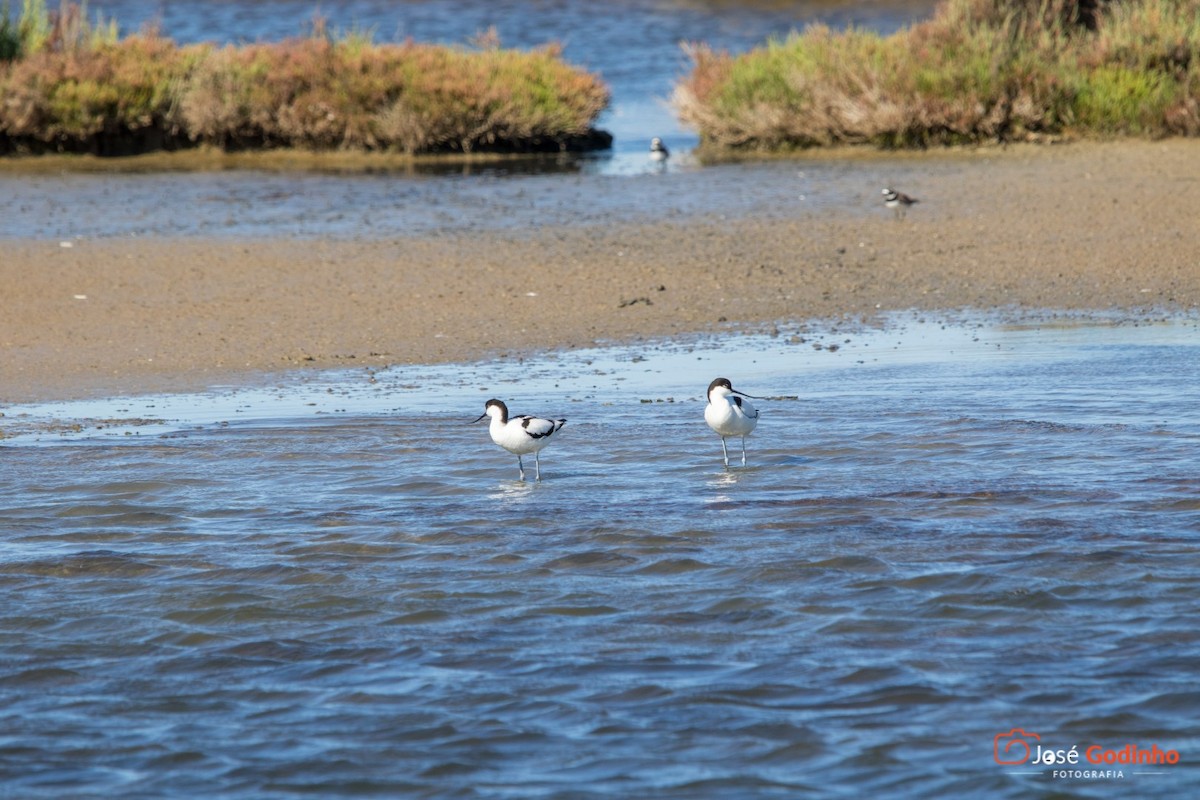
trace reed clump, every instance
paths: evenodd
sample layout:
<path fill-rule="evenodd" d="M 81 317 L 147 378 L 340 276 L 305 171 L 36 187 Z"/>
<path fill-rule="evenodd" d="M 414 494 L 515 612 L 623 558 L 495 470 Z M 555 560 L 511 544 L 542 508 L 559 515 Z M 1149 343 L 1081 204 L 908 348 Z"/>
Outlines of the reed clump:
<path fill-rule="evenodd" d="M 714 148 L 779 150 L 841 144 L 861 144 L 892 148 L 1084 136 L 1140 135 L 1145 136 L 1196 135 L 1200 130 L 1200 0 L 945 0 L 932 19 L 886 37 L 855 29 L 838 33 L 819 25 L 735 57 L 697 44 L 689 47 L 694 69 L 677 87 L 673 101 L 681 118 L 699 130 L 704 145 Z"/>
<path fill-rule="evenodd" d="M 209 44 L 179 46 L 153 29 L 118 39 L 115 25 L 88 22 L 84 6 L 66 2 L 50 13 L 39 0 L 27 0 L 16 22 L 5 6 L 0 18 L 0 153 L 53 151 L 122 154 L 205 144 L 230 150 L 272 147 L 403 151 L 412 154 L 483 151 L 526 152 L 606 146 L 610 139 L 592 126 L 609 101 L 608 89 L 599 78 L 565 63 L 557 45 L 523 52 L 500 48 L 493 37 L 482 37 L 475 47 L 374 43 L 369 33 L 357 32 L 333 37 L 318 19 L 310 35 L 282 42 L 220 47 Z"/>

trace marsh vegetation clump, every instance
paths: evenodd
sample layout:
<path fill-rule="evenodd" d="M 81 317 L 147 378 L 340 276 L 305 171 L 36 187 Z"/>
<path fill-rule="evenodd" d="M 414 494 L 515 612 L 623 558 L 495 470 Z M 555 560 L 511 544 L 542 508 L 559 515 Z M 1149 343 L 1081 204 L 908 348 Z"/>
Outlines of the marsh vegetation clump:
<path fill-rule="evenodd" d="M 308 35 L 281 42 L 219 47 L 211 44 L 180 46 L 154 29 L 119 38 L 115 22 L 88 22 L 86 6 L 64 2 L 57 11 L 47 11 L 42 0 L 26 0 L 16 21 L 6 5 L 0 16 L 0 153 L 53 151 L 122 154 L 205 144 L 227 149 L 286 147 L 399 151 L 411 154 L 484 151 L 553 151 L 606 143 L 605 135 L 592 127 L 609 102 L 609 91 L 599 78 L 566 63 L 557 45 L 523 52 L 501 48 L 494 36 L 481 36 L 474 47 L 374 43 L 369 32 L 332 33 L 317 19 Z"/>
<path fill-rule="evenodd" d="M 230 148 L 253 146 L 297 146 L 318 149 L 396 149 L 410 153 L 537 149 L 537 143 L 584 136 L 607 103 L 607 89 L 595 78 L 565 65 L 556 46 L 525 53 L 497 48 L 481 51 L 408 43 L 397 45 L 365 45 L 358 41 L 313 37 L 286 42 L 211 49 L 189 69 L 185 87 L 178 97 L 178 119 L 192 138 Z"/>
<path fill-rule="evenodd" d="M 1146 136 L 1193 135 L 1200 131 L 1200 0 L 945 0 L 932 19 L 885 37 L 858 29 L 836 32 L 819 24 L 736 57 L 698 44 L 689 46 L 694 70 L 677 86 L 673 101 L 681 118 L 700 132 L 703 143 L 710 148 L 775 150 L 845 144 L 898 148 L 1081 136 L 1141 135 Z"/>

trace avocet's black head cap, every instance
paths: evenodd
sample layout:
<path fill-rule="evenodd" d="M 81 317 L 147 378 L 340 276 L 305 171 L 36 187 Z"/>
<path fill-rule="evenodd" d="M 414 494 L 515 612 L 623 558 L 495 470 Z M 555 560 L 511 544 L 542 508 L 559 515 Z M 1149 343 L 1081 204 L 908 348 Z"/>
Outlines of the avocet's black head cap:
<path fill-rule="evenodd" d="M 504 402 L 494 398 L 488 400 L 485 405 L 485 412 L 472 422 L 477 422 L 487 417 L 489 408 L 496 407 L 500 410 L 500 422 L 505 423 L 508 419 L 508 409 Z"/>
<path fill-rule="evenodd" d="M 757 399 L 761 400 L 766 398 L 756 396 L 748 395 L 740 391 L 733 389 L 729 380 L 725 378 L 718 378 L 713 380 L 708 389 L 708 396 L 711 397 L 712 392 L 719 387 L 723 387 L 733 394 L 752 399 Z"/>

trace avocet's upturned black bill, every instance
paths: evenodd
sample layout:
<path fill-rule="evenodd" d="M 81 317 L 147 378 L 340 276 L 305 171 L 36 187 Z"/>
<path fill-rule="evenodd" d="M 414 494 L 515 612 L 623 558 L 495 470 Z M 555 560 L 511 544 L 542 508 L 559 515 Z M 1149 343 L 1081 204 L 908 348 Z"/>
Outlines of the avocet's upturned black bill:
<path fill-rule="evenodd" d="M 748 400 L 761 398 L 747 395 L 734 389 L 727 378 L 717 378 L 711 382 L 707 392 L 708 402 L 705 411 L 705 419 L 710 428 L 721 437 L 725 467 L 729 466 L 726 438 L 730 436 L 740 436 L 742 443 L 742 465 L 746 466 L 745 437 L 755 429 L 760 413 Z"/>
<path fill-rule="evenodd" d="M 551 437 L 566 423 L 566 419 L 546 419 L 525 415 L 510 417 L 506 404 L 498 399 L 489 399 L 485 406 L 485 412 L 472 422 L 477 422 L 490 416 L 489 432 L 493 442 L 509 452 L 518 456 L 520 479 L 526 480 L 521 455 L 532 453 L 535 455 L 535 479 L 540 481 L 540 462 L 539 453 L 548 443 Z"/>
<path fill-rule="evenodd" d="M 668 159 L 670 154 L 668 149 L 660 137 L 654 137 L 651 141 L 649 153 L 649 157 L 653 160 L 658 161 L 664 161 Z"/>
<path fill-rule="evenodd" d="M 903 218 L 906 214 L 908 207 L 921 201 L 906 194 L 897 191 L 889 187 L 882 190 L 886 206 L 894 210 L 895 215 L 898 219 Z"/>

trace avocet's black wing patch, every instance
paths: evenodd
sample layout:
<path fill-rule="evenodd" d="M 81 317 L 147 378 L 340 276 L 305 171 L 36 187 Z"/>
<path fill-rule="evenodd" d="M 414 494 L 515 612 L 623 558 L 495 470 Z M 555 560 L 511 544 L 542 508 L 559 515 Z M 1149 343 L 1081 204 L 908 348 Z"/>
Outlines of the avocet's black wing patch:
<path fill-rule="evenodd" d="M 736 406 L 744 411 L 742 398 L 735 395 L 731 395 L 731 398 Z M 760 413 L 758 409 L 754 409 L 752 413 L 746 413 L 747 418 L 757 419 Z"/>
<path fill-rule="evenodd" d="M 550 436 L 562 427 L 566 421 L 565 419 L 553 420 L 538 418 L 528 415 L 522 415 L 516 418 L 520 421 L 522 427 L 531 438 L 538 439 Z"/>

